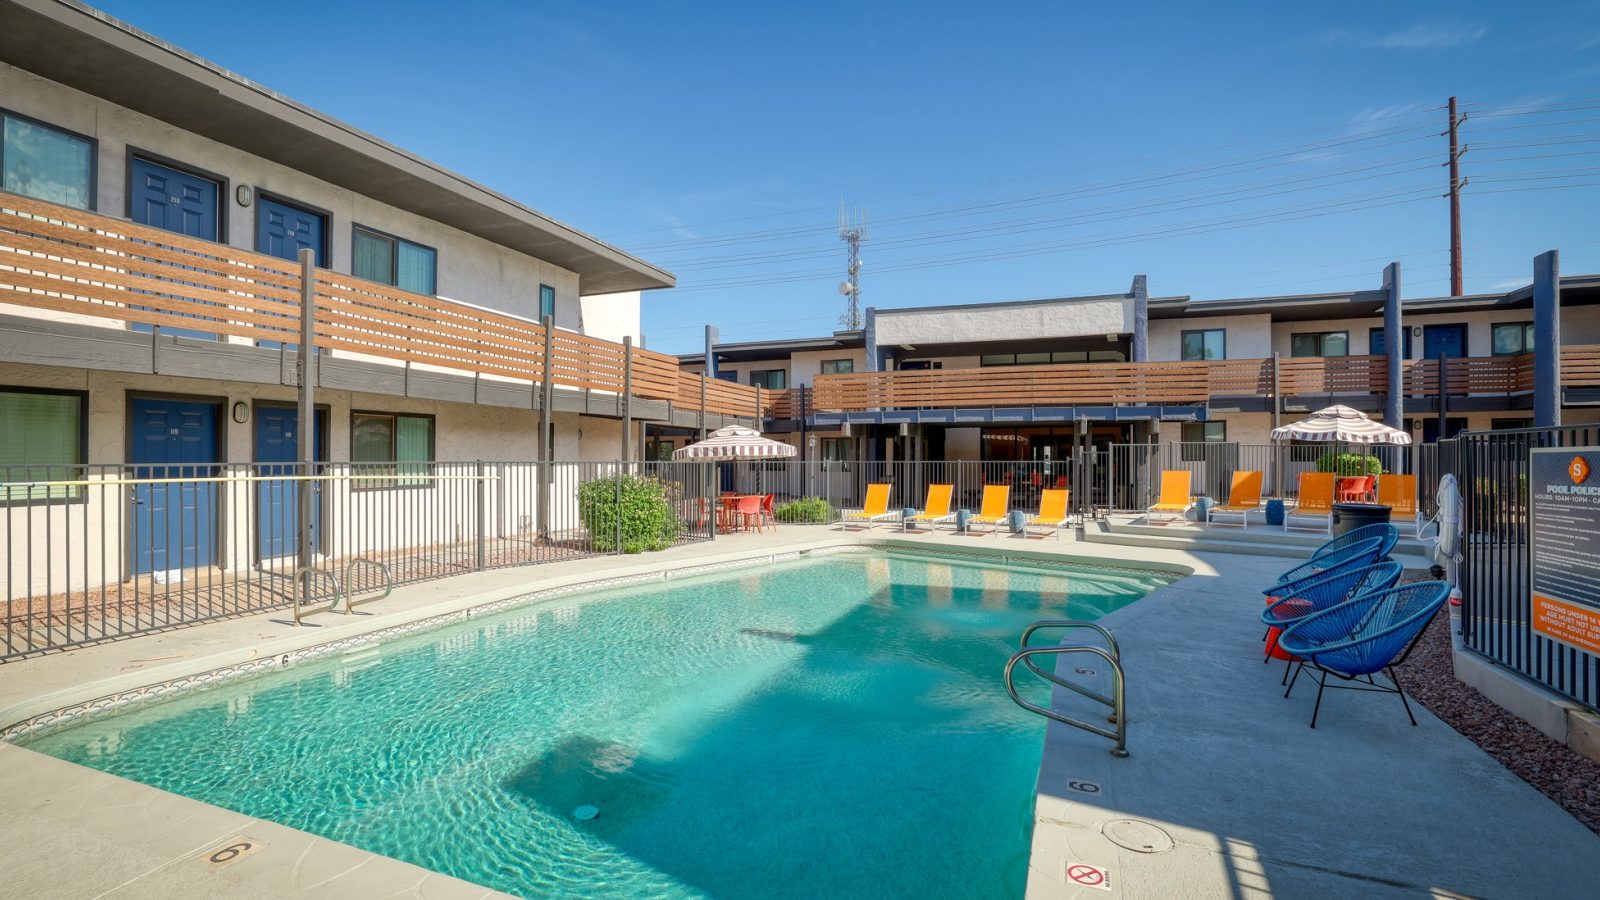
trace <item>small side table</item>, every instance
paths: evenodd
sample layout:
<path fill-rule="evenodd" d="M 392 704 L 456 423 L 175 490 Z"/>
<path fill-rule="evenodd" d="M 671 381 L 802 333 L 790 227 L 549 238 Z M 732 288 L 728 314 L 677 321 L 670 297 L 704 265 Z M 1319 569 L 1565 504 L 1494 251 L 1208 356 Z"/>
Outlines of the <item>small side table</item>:
<path fill-rule="evenodd" d="M 1266 524 L 1270 526 L 1283 526 L 1285 519 L 1285 504 L 1281 498 L 1271 498 L 1266 501 L 1265 516 Z"/>

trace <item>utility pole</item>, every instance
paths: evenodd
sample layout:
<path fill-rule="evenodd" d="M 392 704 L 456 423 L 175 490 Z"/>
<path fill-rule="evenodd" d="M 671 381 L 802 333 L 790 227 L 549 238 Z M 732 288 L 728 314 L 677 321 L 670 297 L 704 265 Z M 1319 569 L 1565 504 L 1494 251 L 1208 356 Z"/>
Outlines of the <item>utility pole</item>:
<path fill-rule="evenodd" d="M 1461 239 L 1461 218 L 1460 197 L 1461 189 L 1466 183 L 1460 176 L 1460 158 L 1466 149 L 1459 147 L 1458 136 L 1459 127 L 1466 117 L 1457 113 L 1457 97 L 1451 96 L 1448 103 L 1449 126 L 1447 132 L 1449 144 L 1449 183 L 1451 296 L 1459 296 L 1464 293 L 1463 278 L 1463 261 Z"/>
<path fill-rule="evenodd" d="M 838 291 L 847 298 L 847 310 L 838 322 L 847 330 L 860 330 L 862 326 L 859 298 L 860 243 L 869 238 L 865 210 L 861 210 L 861 223 L 853 228 L 848 223 L 844 204 L 841 200 L 839 237 L 847 243 L 847 279 L 839 285 Z"/>

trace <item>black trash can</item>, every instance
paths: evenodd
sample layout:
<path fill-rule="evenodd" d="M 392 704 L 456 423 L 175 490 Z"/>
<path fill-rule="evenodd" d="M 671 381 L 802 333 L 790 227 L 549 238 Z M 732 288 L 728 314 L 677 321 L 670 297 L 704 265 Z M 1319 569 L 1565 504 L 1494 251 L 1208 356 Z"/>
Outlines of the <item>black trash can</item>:
<path fill-rule="evenodd" d="M 1337 502 L 1332 505 L 1332 533 L 1336 536 L 1363 526 L 1390 522 L 1391 506 L 1378 504 L 1350 502 Z"/>

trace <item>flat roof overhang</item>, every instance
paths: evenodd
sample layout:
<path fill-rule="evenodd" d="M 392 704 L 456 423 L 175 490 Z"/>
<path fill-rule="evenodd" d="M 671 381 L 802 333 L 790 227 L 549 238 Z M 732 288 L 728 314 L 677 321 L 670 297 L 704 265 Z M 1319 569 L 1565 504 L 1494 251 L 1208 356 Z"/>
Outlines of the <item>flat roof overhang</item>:
<path fill-rule="evenodd" d="M 74 0 L 5 0 L 0 6 L 0 60 L 140 113 L 578 273 L 584 294 L 673 287 L 675 276 L 453 172 L 301 104 Z"/>

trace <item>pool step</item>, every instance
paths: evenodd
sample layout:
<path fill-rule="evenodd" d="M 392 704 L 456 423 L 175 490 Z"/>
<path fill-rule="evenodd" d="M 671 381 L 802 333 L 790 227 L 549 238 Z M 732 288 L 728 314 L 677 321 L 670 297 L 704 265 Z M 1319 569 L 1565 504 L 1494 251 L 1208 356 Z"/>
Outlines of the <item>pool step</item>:
<path fill-rule="evenodd" d="M 1285 532 L 1280 528 L 1253 525 L 1247 530 L 1226 526 L 1206 529 L 1194 526 L 1154 526 L 1115 517 L 1108 521 L 1089 521 L 1084 530 L 1085 542 L 1180 550 L 1192 552 L 1216 552 L 1303 559 L 1329 539 L 1328 535 L 1312 532 Z M 1425 568 L 1432 563 L 1427 556 L 1427 544 L 1403 536 L 1397 547 L 1394 558 L 1409 568 Z"/>

